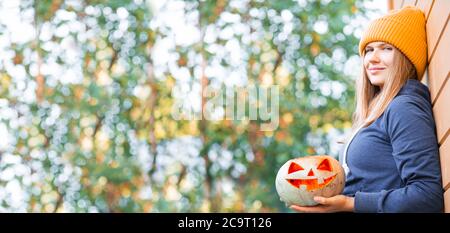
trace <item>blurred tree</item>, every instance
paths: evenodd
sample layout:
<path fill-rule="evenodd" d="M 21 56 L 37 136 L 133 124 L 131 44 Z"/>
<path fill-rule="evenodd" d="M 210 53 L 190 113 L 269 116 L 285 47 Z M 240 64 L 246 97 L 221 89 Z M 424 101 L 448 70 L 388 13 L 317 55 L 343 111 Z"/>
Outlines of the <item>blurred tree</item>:
<path fill-rule="evenodd" d="M 267 212 L 288 211 L 278 199 L 274 184 L 275 175 L 281 165 L 290 158 L 312 154 L 337 154 L 330 145 L 349 128 L 353 107 L 355 67 L 358 63 L 357 50 L 358 34 L 366 12 L 363 1 L 347 0 L 343 1 L 209 0 L 198 1 L 92 0 L 0 1 L 0 10 L 16 13 L 14 17 L 0 19 L 0 136 L 6 138 L 0 145 L 0 211 L 59 212 Z M 208 99 L 207 88 L 243 90 L 250 85 L 261 87 L 279 86 L 279 125 L 274 131 L 262 131 L 261 126 L 268 121 L 249 119 L 249 106 L 254 107 L 248 97 L 236 91 L 235 103 L 246 103 L 245 119 L 206 120 L 204 114 Z M 181 102 L 183 110 L 195 114 L 189 119 L 175 119 L 172 106 Z M 225 103 L 214 110 L 227 111 Z"/>

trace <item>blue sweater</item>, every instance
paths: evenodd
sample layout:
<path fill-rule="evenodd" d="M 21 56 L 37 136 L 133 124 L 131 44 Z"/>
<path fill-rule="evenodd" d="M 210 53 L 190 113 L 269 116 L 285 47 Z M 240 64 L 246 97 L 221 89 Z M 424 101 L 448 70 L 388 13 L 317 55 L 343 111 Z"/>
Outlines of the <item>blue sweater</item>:
<path fill-rule="evenodd" d="M 349 143 L 346 158 L 347 165 L 349 169 L 346 179 L 346 185 L 344 189 L 344 195 L 355 196 L 355 212 L 443 212 L 443 193 L 438 146 L 428 88 L 417 80 L 408 80 L 381 116 L 369 126 L 361 129 Z"/>

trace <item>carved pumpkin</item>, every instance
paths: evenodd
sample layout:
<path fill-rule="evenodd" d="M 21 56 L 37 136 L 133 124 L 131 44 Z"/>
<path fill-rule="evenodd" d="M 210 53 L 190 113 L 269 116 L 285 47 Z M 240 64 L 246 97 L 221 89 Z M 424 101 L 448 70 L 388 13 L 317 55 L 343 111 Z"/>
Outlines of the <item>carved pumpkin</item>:
<path fill-rule="evenodd" d="M 289 160 L 279 169 L 276 179 L 276 189 L 281 201 L 285 202 L 288 206 L 293 204 L 303 206 L 311 206 L 319 204 L 312 199 L 315 196 L 331 197 L 342 193 L 345 182 L 345 174 L 343 169 L 337 160 L 332 157 L 325 155 L 317 155 L 315 156 L 307 156 Z"/>

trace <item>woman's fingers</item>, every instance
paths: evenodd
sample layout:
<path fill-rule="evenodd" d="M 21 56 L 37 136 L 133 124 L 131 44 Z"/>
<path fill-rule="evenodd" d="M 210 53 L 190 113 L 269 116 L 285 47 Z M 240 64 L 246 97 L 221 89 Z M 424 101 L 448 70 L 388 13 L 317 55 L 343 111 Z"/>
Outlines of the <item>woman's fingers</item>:
<path fill-rule="evenodd" d="M 290 208 L 296 211 L 306 213 L 320 213 L 327 212 L 327 207 L 325 206 L 320 206 L 322 205 L 317 206 L 305 207 L 303 206 L 291 205 Z"/>
<path fill-rule="evenodd" d="M 314 197 L 314 201 L 315 201 L 320 204 L 325 205 L 329 204 L 328 203 L 328 199 L 323 197 L 317 196 Z"/>

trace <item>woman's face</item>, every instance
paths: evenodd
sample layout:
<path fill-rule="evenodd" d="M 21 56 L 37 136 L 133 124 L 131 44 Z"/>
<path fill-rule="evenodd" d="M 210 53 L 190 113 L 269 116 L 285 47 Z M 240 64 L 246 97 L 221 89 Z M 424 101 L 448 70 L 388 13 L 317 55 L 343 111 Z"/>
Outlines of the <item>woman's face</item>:
<path fill-rule="evenodd" d="M 393 69 L 394 53 L 397 52 L 396 48 L 388 43 L 382 42 L 371 42 L 365 47 L 364 66 L 365 70 L 370 81 L 372 85 L 378 86 L 382 88 L 388 75 Z"/>

